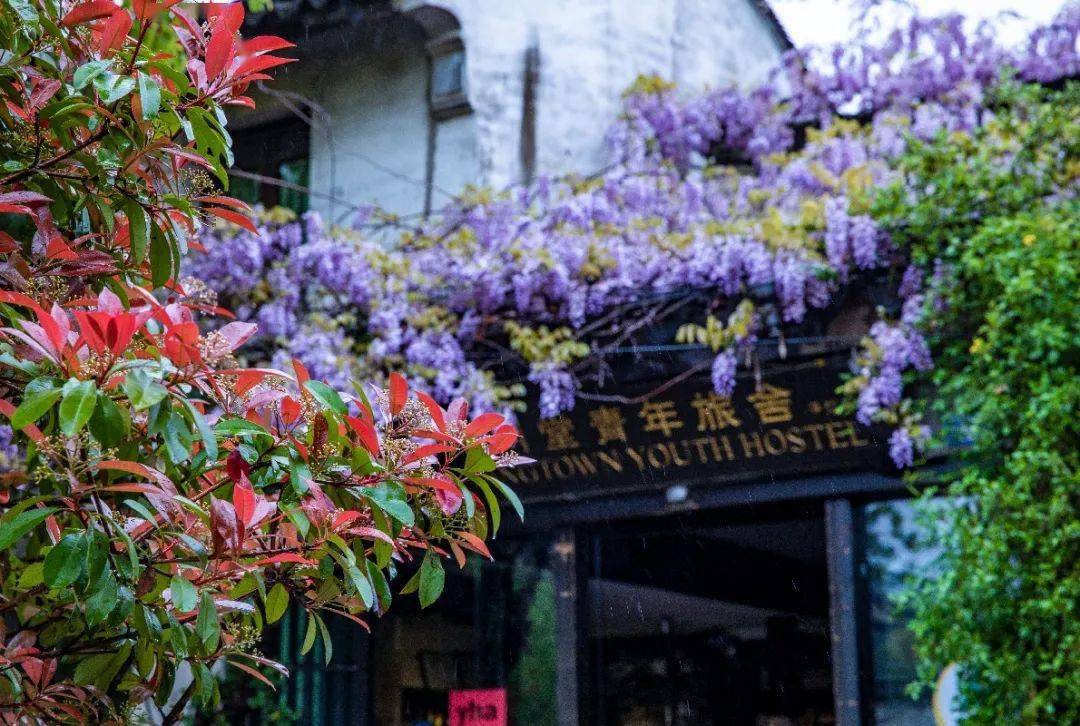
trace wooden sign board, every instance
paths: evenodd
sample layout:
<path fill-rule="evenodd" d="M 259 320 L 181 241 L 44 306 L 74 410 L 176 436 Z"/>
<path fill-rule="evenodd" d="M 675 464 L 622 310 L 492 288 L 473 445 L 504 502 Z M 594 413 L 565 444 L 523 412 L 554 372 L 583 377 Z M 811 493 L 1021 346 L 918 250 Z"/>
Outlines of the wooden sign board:
<path fill-rule="evenodd" d="M 641 384 L 603 392 L 619 398 L 602 402 L 579 401 L 573 412 L 553 419 L 539 420 L 534 404 L 519 419 L 523 435 L 522 452 L 538 461 L 533 464 L 499 472 L 526 501 L 569 500 L 667 487 L 679 483 L 751 481 L 813 473 L 857 470 L 892 471 L 886 457 L 886 431 L 857 425 L 850 417 L 835 414 L 843 360 L 813 359 L 765 373 L 759 383 L 750 378 L 740 379 L 732 398 L 715 395 L 708 376 L 692 377 L 645 398 L 664 382 Z"/>

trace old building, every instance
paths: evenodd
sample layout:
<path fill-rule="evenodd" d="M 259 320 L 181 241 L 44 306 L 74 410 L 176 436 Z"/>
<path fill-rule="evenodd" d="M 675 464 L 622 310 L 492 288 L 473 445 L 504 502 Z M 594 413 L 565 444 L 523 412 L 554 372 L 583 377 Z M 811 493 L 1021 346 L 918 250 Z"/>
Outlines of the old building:
<path fill-rule="evenodd" d="M 311 182 L 310 206 L 331 220 L 348 219 L 352 206 L 372 201 L 397 214 L 414 214 L 438 208 L 469 185 L 506 186 L 543 174 L 590 173 L 605 165 L 604 134 L 619 108 L 620 96 L 639 74 L 657 74 L 690 89 L 738 84 L 750 86 L 761 81 L 789 43 L 779 24 L 760 0 L 673 0 L 669 2 L 594 0 L 558 2 L 447 0 L 443 2 L 348 0 L 277 0 L 273 12 L 249 22 L 249 32 L 274 32 L 297 42 L 300 62 L 281 71 L 253 114 L 234 119 L 239 167 L 250 171 Z M 267 201 L 277 200 L 277 192 L 267 192 Z"/>
<path fill-rule="evenodd" d="M 282 702 L 309 724 L 592 724 L 929 723 L 929 709 L 904 700 L 900 692 L 910 675 L 903 629 L 892 620 L 886 603 L 910 520 L 906 505 L 887 502 L 906 493 L 877 435 L 835 414 L 835 388 L 853 338 L 834 320 L 816 320 L 783 360 L 765 355 L 760 381 L 744 378 L 731 401 L 714 396 L 706 376 L 686 378 L 657 394 L 657 382 L 694 362 L 677 354 L 614 362 L 616 400 L 579 406 L 572 417 L 522 420 L 528 452 L 538 463 L 510 475 L 528 508 L 524 526 L 508 522 L 493 546 L 496 560 L 449 574 L 443 600 L 426 612 L 404 597 L 368 634 L 338 623 L 333 660 L 324 668 L 320 650 L 299 659 L 300 622 L 288 621 L 277 646 L 294 673 Z M 687 88 L 759 83 L 789 44 L 781 27 L 760 0 L 580 0 L 576 2 L 276 0 L 273 12 L 249 20 L 250 32 L 283 33 L 296 42 L 300 60 L 261 93 L 259 111 L 234 118 L 239 189 L 252 198 L 316 210 L 332 221 L 347 221 L 368 202 L 405 216 L 429 213 L 471 185 L 524 184 L 541 175 L 586 174 L 603 168 L 605 134 L 625 88 L 640 74 L 659 74 Z M 843 314 L 866 314 L 857 300 Z"/>

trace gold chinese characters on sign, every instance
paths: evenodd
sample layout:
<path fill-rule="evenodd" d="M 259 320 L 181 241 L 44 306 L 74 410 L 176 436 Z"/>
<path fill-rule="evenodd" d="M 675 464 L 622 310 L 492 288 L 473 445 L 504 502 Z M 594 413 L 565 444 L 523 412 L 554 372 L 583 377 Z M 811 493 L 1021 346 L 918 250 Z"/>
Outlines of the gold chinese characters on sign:
<path fill-rule="evenodd" d="M 697 478 L 733 476 L 742 477 L 854 466 L 873 457 L 876 444 L 869 431 L 862 431 L 849 419 L 836 415 L 833 379 L 789 374 L 786 381 L 770 380 L 737 392 L 733 397 L 720 396 L 701 383 L 670 391 L 666 395 L 626 405 L 604 405 L 577 409 L 569 414 L 535 422 L 535 434 L 528 453 L 537 459 L 536 464 L 512 470 L 508 476 L 519 484 L 564 483 L 600 488 L 664 481 L 657 476 Z"/>

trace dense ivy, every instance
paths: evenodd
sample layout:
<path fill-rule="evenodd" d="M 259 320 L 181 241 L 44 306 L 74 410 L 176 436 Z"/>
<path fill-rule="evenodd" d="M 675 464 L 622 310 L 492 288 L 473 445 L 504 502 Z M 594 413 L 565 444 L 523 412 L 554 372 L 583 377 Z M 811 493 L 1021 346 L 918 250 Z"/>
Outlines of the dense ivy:
<path fill-rule="evenodd" d="M 1063 91 L 1013 88 L 997 97 L 995 120 L 969 135 L 953 135 L 915 146 L 900 162 L 904 181 L 881 194 L 873 210 L 877 219 L 898 229 L 893 238 L 917 265 L 940 271 L 923 320 L 935 357 L 930 390 L 920 405 L 942 423 L 939 443 L 960 445 L 952 454 L 960 465 L 943 489 L 928 492 L 927 500 L 944 492 L 956 498 L 957 507 L 930 509 L 938 565 L 921 572 L 906 600 L 913 609 L 921 678 L 928 686 L 951 661 L 960 665 L 961 710 L 973 724 L 1080 722 L 1080 423 L 1080 226 L 1080 205 L 1074 195 L 1080 163 L 1080 87 L 1072 83 Z"/>

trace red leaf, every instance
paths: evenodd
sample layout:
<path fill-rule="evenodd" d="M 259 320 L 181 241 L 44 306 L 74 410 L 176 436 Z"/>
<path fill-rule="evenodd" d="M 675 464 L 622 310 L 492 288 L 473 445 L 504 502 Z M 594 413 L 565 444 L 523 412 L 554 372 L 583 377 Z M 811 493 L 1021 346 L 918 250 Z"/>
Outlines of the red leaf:
<path fill-rule="evenodd" d="M 350 416 L 345 417 L 346 422 L 357 434 L 363 447 L 374 456 L 378 456 L 380 451 L 380 446 L 377 433 L 375 428 L 370 422 Z"/>
<path fill-rule="evenodd" d="M 469 406 L 467 401 L 461 397 L 451 402 L 447 410 L 448 417 L 452 421 L 463 421 L 467 419 Z"/>
<path fill-rule="evenodd" d="M 287 425 L 291 425 L 299 418 L 301 411 L 301 405 L 297 400 L 291 397 L 287 397 L 282 400 L 280 404 L 282 419 Z"/>
<path fill-rule="evenodd" d="M 59 79 L 48 79 L 38 83 L 31 95 L 29 100 L 29 104 L 32 109 L 39 109 L 45 105 L 56 93 L 63 85 Z"/>
<path fill-rule="evenodd" d="M 280 37 L 267 35 L 252 37 L 242 43 L 242 48 L 243 52 L 251 55 L 294 47 L 294 44 Z"/>
<path fill-rule="evenodd" d="M 44 312 L 38 303 L 28 296 L 22 293 L 11 291 L 0 290 L 0 303 L 5 303 L 23 306 L 31 309 L 31 310 Z"/>
<path fill-rule="evenodd" d="M 244 16 L 244 6 L 242 1 L 235 2 L 207 3 L 207 18 L 217 27 L 225 27 L 233 34 L 237 33 L 243 24 Z"/>
<path fill-rule="evenodd" d="M 483 413 L 466 426 L 464 432 L 466 437 L 471 437 L 480 436 L 494 429 L 504 422 L 505 418 L 499 414 L 491 413 Z"/>
<path fill-rule="evenodd" d="M 45 195 L 37 192 L 25 190 L 7 192 L 0 194 L 0 202 L 11 202 L 27 204 L 31 206 L 49 203 L 53 200 Z"/>
<path fill-rule="evenodd" d="M 310 379 L 310 375 L 307 369 L 299 359 L 294 358 L 292 361 L 292 365 L 297 378 L 297 383 L 300 388 L 303 389 L 305 383 Z"/>
<path fill-rule="evenodd" d="M 77 5 L 62 18 L 61 25 L 70 26 L 84 23 L 110 16 L 121 10 L 112 0 L 92 0 Z"/>
<path fill-rule="evenodd" d="M 419 399 L 426 407 L 437 429 L 442 432 L 446 431 L 445 413 L 441 407 L 434 400 L 431 396 L 426 393 L 418 390 L 416 394 Z"/>
<path fill-rule="evenodd" d="M 182 1 L 180 0 L 160 0 L 160 2 L 153 2 L 150 0 L 132 0 L 132 5 L 136 12 L 137 19 L 144 20 L 151 18 L 155 15 L 166 10 Z"/>
<path fill-rule="evenodd" d="M 211 509 L 210 513 L 212 534 L 214 550 L 219 552 L 228 549 L 238 549 L 241 543 L 241 537 L 237 520 L 237 514 L 232 504 L 226 501 L 211 496 Z"/>
<path fill-rule="evenodd" d="M 161 472 L 144 464 L 136 462 L 119 460 L 107 460 L 100 462 L 97 466 L 98 469 L 121 471 L 146 477 L 155 481 L 167 491 L 174 493 L 176 492 L 175 486 L 171 480 Z"/>
<path fill-rule="evenodd" d="M 266 377 L 266 373 L 262 371 L 251 369 L 240 371 L 237 375 L 237 379 L 235 387 L 236 394 L 241 396 L 263 381 Z"/>
<path fill-rule="evenodd" d="M 457 444 L 458 442 L 453 437 L 441 432 L 423 429 L 419 429 L 413 432 L 414 437 L 427 438 L 449 444 Z"/>
<path fill-rule="evenodd" d="M 133 22 L 131 16 L 125 10 L 119 10 L 108 17 L 103 26 L 99 43 L 99 51 L 103 56 L 117 49 L 122 45 L 130 30 Z"/>
<path fill-rule="evenodd" d="M 241 474 L 233 489 L 233 503 L 241 533 L 246 530 L 252 521 L 256 506 L 256 497 L 251 484 L 246 475 Z"/>
<path fill-rule="evenodd" d="M 450 452 L 455 448 L 444 444 L 431 444 L 418 447 L 404 459 L 403 464 L 408 464 L 436 454 Z"/>
<path fill-rule="evenodd" d="M 27 424 L 22 428 L 22 432 L 26 434 L 32 440 L 39 443 L 45 440 L 45 438 L 41 431 L 33 424 Z M 13 415 L 16 408 L 12 403 L 4 399 L 0 399 L 0 413 L 2 413 L 10 418 Z"/>
<path fill-rule="evenodd" d="M 237 78 L 254 73 L 258 73 L 282 65 L 294 62 L 297 59 L 274 56 L 255 56 L 246 59 L 240 64 L 236 70 L 235 74 Z"/>
<path fill-rule="evenodd" d="M 251 213 L 251 207 L 246 203 L 233 197 L 213 195 L 207 195 L 194 198 L 196 201 L 215 204 L 236 209 L 242 212 Z"/>
<path fill-rule="evenodd" d="M 345 526 L 355 521 L 361 517 L 361 513 L 353 510 L 344 510 L 337 513 L 334 518 L 332 524 L 332 529 L 336 531 Z"/>
<path fill-rule="evenodd" d="M 494 560 L 486 544 L 476 535 L 471 532 L 461 531 L 456 534 L 467 546 L 490 560 Z"/>
<path fill-rule="evenodd" d="M 229 479 L 234 482 L 238 482 L 250 473 L 250 466 L 242 456 L 239 451 L 235 450 L 228 455 L 226 462 L 226 472 Z"/>
<path fill-rule="evenodd" d="M 46 249 L 46 257 L 50 259 L 57 259 L 61 260 L 74 261 L 79 259 L 77 254 L 67 245 L 61 237 L 57 236 L 51 239 Z"/>
<path fill-rule="evenodd" d="M 28 215 L 32 213 L 32 209 L 24 205 L 12 204 L 0 202 L 0 213 L 26 214 Z"/>
<path fill-rule="evenodd" d="M 420 486 L 425 486 L 444 491 L 456 494 L 460 496 L 461 492 L 457 485 L 447 480 L 438 478 L 420 478 L 418 479 L 408 479 L 406 483 L 414 484 Z"/>
<path fill-rule="evenodd" d="M 389 377 L 389 407 L 391 415 L 397 415 L 403 408 L 408 396 L 408 383 L 402 376 L 396 373 L 391 373 Z"/>
<path fill-rule="evenodd" d="M 235 30 L 229 28 L 226 23 L 219 22 L 214 24 L 210 39 L 208 43 L 205 58 L 205 67 L 208 80 L 218 77 L 230 62 L 234 54 Z"/>
<path fill-rule="evenodd" d="M 266 676 L 255 668 L 232 660 L 226 659 L 226 663 L 258 679 L 271 688 L 271 690 L 276 691 L 276 685 Z"/>
<path fill-rule="evenodd" d="M 245 215 L 230 209 L 219 207 L 208 206 L 203 209 L 213 215 L 237 225 L 254 234 L 258 234 L 258 230 L 250 218 Z"/>
<path fill-rule="evenodd" d="M 517 430 L 513 426 L 507 425 L 499 427 L 493 434 L 481 440 L 485 444 L 489 454 L 496 455 L 504 453 L 514 446 L 519 437 Z"/>

